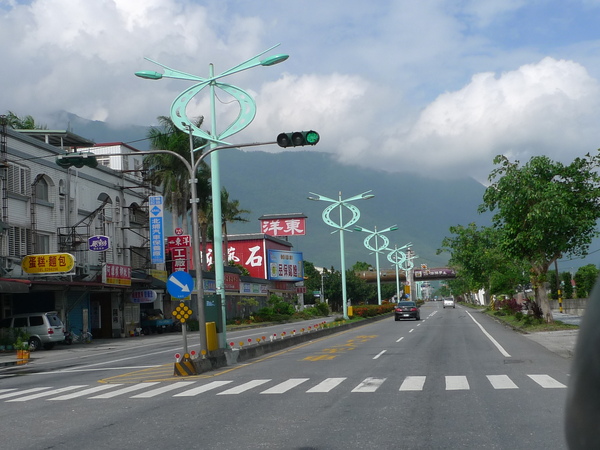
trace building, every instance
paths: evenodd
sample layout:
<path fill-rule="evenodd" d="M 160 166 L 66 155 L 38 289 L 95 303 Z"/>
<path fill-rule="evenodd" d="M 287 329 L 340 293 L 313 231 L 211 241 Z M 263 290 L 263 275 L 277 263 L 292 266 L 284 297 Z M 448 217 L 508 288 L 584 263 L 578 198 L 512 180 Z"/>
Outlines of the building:
<path fill-rule="evenodd" d="M 156 187 L 146 184 L 141 173 L 141 157 L 122 160 L 129 167 L 118 172 L 101 164 L 96 167 L 62 168 L 55 163 L 57 157 L 75 149 L 89 147 L 94 143 L 66 130 L 14 130 L 0 122 L 0 317 L 23 312 L 56 310 L 70 329 L 89 329 L 97 337 L 119 337 L 135 328 L 139 320 L 139 307 L 130 302 L 133 291 L 150 287 L 155 280 L 150 276 L 148 198 L 157 193 Z M 65 259 L 74 261 L 73 267 L 56 265 L 56 261 Z"/>

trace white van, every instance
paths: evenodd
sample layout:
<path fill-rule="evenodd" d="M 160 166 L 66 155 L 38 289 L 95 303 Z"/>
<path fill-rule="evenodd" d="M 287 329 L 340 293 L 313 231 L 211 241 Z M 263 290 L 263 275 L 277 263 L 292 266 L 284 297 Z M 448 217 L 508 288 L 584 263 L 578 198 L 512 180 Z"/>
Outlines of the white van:
<path fill-rule="evenodd" d="M 46 349 L 52 349 L 57 342 L 63 342 L 65 337 L 62 323 L 56 311 L 51 312 L 29 313 L 20 314 L 4 319 L 0 322 L 0 328 L 20 329 L 29 335 L 28 341 L 30 351 L 36 350 L 42 347 Z"/>

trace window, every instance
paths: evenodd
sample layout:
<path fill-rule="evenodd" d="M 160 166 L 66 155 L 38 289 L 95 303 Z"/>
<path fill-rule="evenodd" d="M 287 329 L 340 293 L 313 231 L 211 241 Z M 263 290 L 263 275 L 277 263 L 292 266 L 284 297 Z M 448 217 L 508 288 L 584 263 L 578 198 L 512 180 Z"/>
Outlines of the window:
<path fill-rule="evenodd" d="M 50 236 L 48 235 L 37 234 L 36 237 L 35 247 L 34 252 L 38 254 L 45 254 L 50 253 Z"/>
<path fill-rule="evenodd" d="M 11 192 L 23 195 L 30 196 L 31 186 L 31 177 L 29 168 L 23 167 L 16 165 L 11 165 L 8 169 L 8 190 Z"/>
<path fill-rule="evenodd" d="M 26 255 L 30 252 L 28 250 L 31 243 L 31 230 L 19 227 L 10 227 L 9 232 L 9 256 L 21 257 Z"/>
<path fill-rule="evenodd" d="M 44 325 L 44 321 L 42 316 L 30 316 L 29 319 L 30 326 L 39 326 Z"/>
<path fill-rule="evenodd" d="M 47 181 L 43 178 L 41 178 L 37 183 L 35 186 L 35 191 L 36 199 L 39 200 L 49 201 L 49 186 Z"/>

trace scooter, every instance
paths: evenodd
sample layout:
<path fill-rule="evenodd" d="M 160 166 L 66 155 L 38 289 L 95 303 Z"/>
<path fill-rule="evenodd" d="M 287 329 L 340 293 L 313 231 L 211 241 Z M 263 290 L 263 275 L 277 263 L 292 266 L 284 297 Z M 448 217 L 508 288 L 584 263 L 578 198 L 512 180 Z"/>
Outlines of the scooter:
<path fill-rule="evenodd" d="M 62 342 L 66 345 L 71 345 L 73 342 L 73 337 L 70 331 L 68 331 L 64 330 L 65 340 Z"/>

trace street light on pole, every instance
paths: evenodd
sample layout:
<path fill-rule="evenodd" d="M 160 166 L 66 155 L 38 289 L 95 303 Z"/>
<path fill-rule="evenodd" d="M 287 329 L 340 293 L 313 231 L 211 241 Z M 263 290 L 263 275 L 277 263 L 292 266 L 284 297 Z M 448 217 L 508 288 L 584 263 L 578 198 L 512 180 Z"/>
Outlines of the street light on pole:
<path fill-rule="evenodd" d="M 164 78 L 172 78 L 198 82 L 178 96 L 172 103 L 170 116 L 175 126 L 184 131 L 207 140 L 211 151 L 217 150 L 219 145 L 231 145 L 223 140 L 245 128 L 254 120 L 256 112 L 256 105 L 251 95 L 239 88 L 229 84 L 218 82 L 219 79 L 257 66 L 271 66 L 287 60 L 289 56 L 284 54 L 276 55 L 262 59 L 260 57 L 280 44 L 278 44 L 253 57 L 215 76 L 213 63 L 209 64 L 209 77 L 205 78 L 172 69 L 149 58 L 145 58 L 165 69 L 163 74 L 153 71 L 142 71 L 136 72 L 136 76 L 148 79 L 157 80 Z M 226 300 L 224 284 L 224 269 L 220 172 L 218 151 L 211 158 L 211 176 L 214 236 L 213 241 L 216 292 L 221 297 L 222 319 L 222 339 L 220 343 L 222 348 L 226 348 Z M 199 128 L 188 117 L 186 111 L 188 105 L 194 97 L 207 86 L 209 90 L 211 115 L 211 129 L 210 133 Z M 222 132 L 217 132 L 216 109 L 216 88 L 221 89 L 233 97 L 239 104 L 240 112 L 236 120 L 232 123 Z"/>
<path fill-rule="evenodd" d="M 378 304 L 382 305 L 381 290 L 381 286 L 379 262 L 379 253 L 388 248 L 389 240 L 383 233 L 397 230 L 398 226 L 395 225 L 379 231 L 378 232 L 376 226 L 374 231 L 358 226 L 354 228 L 357 231 L 369 233 L 369 235 L 365 238 L 364 243 L 365 247 L 376 254 L 377 289 L 378 293 Z M 374 238 L 375 240 L 375 246 L 373 247 L 369 242 Z M 379 240 L 380 236 L 382 241 L 381 245 L 379 245 Z"/>
<path fill-rule="evenodd" d="M 400 250 L 409 247 L 413 244 L 409 243 L 399 248 L 395 244 L 395 248 L 388 254 L 387 259 L 394 264 L 395 268 L 396 276 L 396 292 L 397 300 L 400 301 L 400 292 L 399 271 L 402 264 L 406 259 L 406 254 Z"/>
<path fill-rule="evenodd" d="M 347 306 L 346 271 L 345 266 L 344 231 L 352 231 L 347 228 L 356 223 L 360 217 L 360 212 L 358 208 L 348 202 L 363 199 L 369 199 L 375 196 L 369 193 L 372 191 L 370 190 L 363 193 L 344 200 L 341 199 L 342 194 L 340 190 L 337 200 L 332 199 L 321 195 L 310 192 L 314 197 L 308 197 L 309 200 L 318 201 L 324 201 L 333 203 L 325 208 L 322 214 L 323 221 L 328 225 L 338 229 L 340 236 L 341 270 L 342 284 L 342 293 L 343 315 L 344 319 L 348 319 Z M 348 222 L 344 224 L 343 215 L 343 208 L 347 208 L 353 215 Z M 339 207 L 339 223 L 337 223 L 329 217 L 334 209 Z"/>

